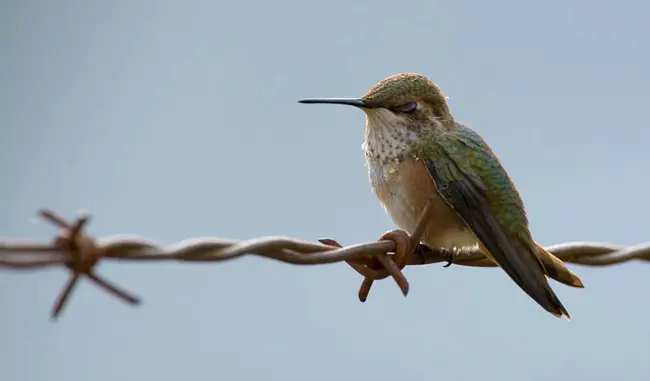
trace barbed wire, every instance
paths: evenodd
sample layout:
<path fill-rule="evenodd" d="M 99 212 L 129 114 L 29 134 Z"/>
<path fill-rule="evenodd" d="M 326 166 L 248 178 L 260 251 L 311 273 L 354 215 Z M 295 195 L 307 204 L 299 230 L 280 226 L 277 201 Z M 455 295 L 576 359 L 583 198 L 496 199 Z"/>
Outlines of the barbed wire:
<path fill-rule="evenodd" d="M 162 245 L 142 237 L 132 236 L 111 236 L 96 240 L 83 232 L 90 219 L 89 215 L 81 214 L 72 224 L 53 211 L 41 210 L 39 216 L 59 228 L 61 232 L 49 243 L 4 239 L 0 241 L 0 268 L 15 270 L 31 270 L 63 266 L 68 268 L 72 274 L 56 300 L 51 315 L 54 320 L 61 314 L 80 277 L 85 276 L 104 290 L 130 304 L 140 304 L 140 299 L 96 273 L 95 266 L 100 260 L 129 261 L 162 261 L 217 262 L 230 260 L 247 255 L 255 255 L 297 265 L 312 265 L 345 262 L 365 278 L 359 290 L 359 300 L 365 301 L 375 280 L 392 277 L 404 295 L 408 294 L 409 284 L 401 270 L 406 266 L 423 265 L 444 262 L 452 263 L 449 250 L 431 249 L 419 244 L 423 231 L 433 215 L 433 206 L 429 203 L 423 212 L 416 229 L 411 237 L 401 230 L 389 231 L 376 242 L 359 244 L 343 247 L 333 239 L 321 239 L 317 243 L 281 236 L 271 236 L 242 241 L 207 237 L 187 239 L 172 245 Z M 593 242 L 572 242 L 545 247 L 548 251 L 564 262 L 590 266 L 608 266 L 634 260 L 650 261 L 650 243 L 629 247 Z M 493 262 L 478 251 L 453 256 L 453 264 L 474 267 L 496 267 Z"/>

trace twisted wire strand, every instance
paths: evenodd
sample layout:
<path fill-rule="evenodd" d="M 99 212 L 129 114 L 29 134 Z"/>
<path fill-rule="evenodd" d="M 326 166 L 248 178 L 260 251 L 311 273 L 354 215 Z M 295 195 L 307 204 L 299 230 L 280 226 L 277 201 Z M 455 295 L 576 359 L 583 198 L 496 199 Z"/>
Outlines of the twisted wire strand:
<path fill-rule="evenodd" d="M 56 301 L 52 313 L 52 319 L 59 316 L 81 276 L 85 276 L 99 287 L 130 304 L 140 304 L 140 299 L 97 274 L 94 267 L 100 260 L 127 261 L 165 261 L 216 262 L 232 260 L 247 255 L 255 255 L 297 265 L 312 265 L 345 262 L 365 278 L 359 291 L 359 299 L 365 302 L 373 282 L 390 276 L 394 279 L 405 296 L 408 292 L 408 282 L 401 270 L 406 266 L 423 265 L 450 261 L 448 252 L 441 250 L 418 250 L 417 245 L 427 220 L 434 212 L 428 204 L 412 237 L 399 230 L 386 233 L 376 242 L 357 244 L 344 247 L 332 239 L 322 239 L 317 243 L 281 236 L 262 237 L 243 241 L 208 237 L 191 238 L 171 245 L 163 245 L 139 236 L 111 236 L 96 240 L 82 232 L 89 221 L 89 215 L 80 215 L 72 224 L 51 210 L 40 211 L 40 216 L 61 230 L 51 243 L 0 239 L 0 268 L 15 270 L 34 270 L 52 267 L 66 266 L 72 274 Z M 564 262 L 590 266 L 608 266 L 635 260 L 650 261 L 650 242 L 630 247 L 594 242 L 572 242 L 550 246 L 545 248 Z M 494 263 L 479 252 L 470 252 L 453 258 L 454 265 L 477 267 L 496 267 Z"/>

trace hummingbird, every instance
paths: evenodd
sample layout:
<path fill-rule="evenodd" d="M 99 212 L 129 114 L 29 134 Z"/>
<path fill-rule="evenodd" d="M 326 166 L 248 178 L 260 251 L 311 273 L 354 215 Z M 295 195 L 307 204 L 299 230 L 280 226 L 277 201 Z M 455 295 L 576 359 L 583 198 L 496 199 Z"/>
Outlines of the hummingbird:
<path fill-rule="evenodd" d="M 572 287 L 584 288 L 581 279 L 566 267 L 563 262 L 539 245 L 532 237 L 526 210 L 520 194 L 498 158 L 486 141 L 474 130 L 455 119 L 440 87 L 424 75 L 413 73 L 404 73 L 391 76 L 375 84 L 361 98 L 335 98 L 303 99 L 298 102 L 308 104 L 335 104 L 352 106 L 362 110 L 366 117 L 365 140 L 362 146 L 371 186 L 383 207 L 397 226 L 408 234 L 412 234 L 426 205 L 431 202 L 435 211 L 422 236 L 420 244 L 432 249 L 442 249 L 454 255 L 464 252 L 480 252 L 494 262 L 530 297 L 548 312 L 557 317 L 570 319 L 570 315 L 550 286 L 547 276 Z"/>

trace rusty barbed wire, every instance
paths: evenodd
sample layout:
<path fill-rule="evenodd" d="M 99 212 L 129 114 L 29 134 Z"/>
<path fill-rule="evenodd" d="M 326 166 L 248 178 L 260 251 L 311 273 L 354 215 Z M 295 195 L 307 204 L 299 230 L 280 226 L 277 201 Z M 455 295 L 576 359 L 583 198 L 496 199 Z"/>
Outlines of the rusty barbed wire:
<path fill-rule="evenodd" d="M 333 239 L 322 239 L 315 243 L 282 236 L 270 236 L 243 241 L 205 237 L 188 239 L 172 245 L 162 245 L 142 237 L 132 236 L 110 236 L 97 241 L 82 231 L 91 218 L 83 213 L 72 224 L 51 210 L 43 210 L 38 215 L 61 230 L 51 243 L 0 239 L 0 267 L 15 270 L 31 270 L 63 266 L 67 267 L 72 274 L 55 302 L 52 312 L 52 318 L 56 319 L 62 312 L 80 277 L 85 276 L 104 290 L 130 304 L 140 304 L 140 299 L 97 274 L 94 267 L 101 260 L 130 261 L 164 261 L 217 262 L 230 260 L 247 255 L 256 255 L 296 265 L 312 265 L 345 262 L 365 278 L 359 290 L 359 300 L 365 301 L 375 280 L 392 277 L 406 297 L 410 285 L 401 270 L 406 266 L 423 265 L 444 262 L 451 263 L 448 251 L 431 249 L 419 244 L 422 233 L 433 212 L 432 207 L 428 204 L 413 235 L 409 236 L 403 231 L 397 230 L 386 233 L 376 242 L 359 244 L 343 247 Z M 590 266 L 607 266 L 634 260 L 650 261 L 650 242 L 631 247 L 591 242 L 574 242 L 549 246 L 545 248 L 564 262 Z M 459 256 L 454 255 L 452 264 L 476 267 L 496 267 L 493 262 L 478 252 L 469 252 Z"/>

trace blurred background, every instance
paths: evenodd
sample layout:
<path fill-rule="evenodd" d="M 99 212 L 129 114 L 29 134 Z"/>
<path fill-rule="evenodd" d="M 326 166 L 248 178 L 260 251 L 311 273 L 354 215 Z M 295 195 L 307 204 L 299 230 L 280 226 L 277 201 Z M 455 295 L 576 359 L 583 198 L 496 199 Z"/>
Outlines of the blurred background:
<path fill-rule="evenodd" d="M 647 1 L 408 1 L 153 1 L 0 0 L 0 234 L 5 237 L 49 240 L 55 232 L 48 224 L 32 222 L 38 208 L 49 207 L 71 218 L 82 208 L 94 215 L 89 231 L 95 235 L 136 234 L 167 244 L 198 235 L 242 239 L 279 234 L 310 240 L 331 236 L 344 244 L 372 241 L 394 226 L 371 192 L 361 148 L 365 121 L 363 113 L 348 107 L 299 105 L 296 100 L 307 97 L 360 96 L 378 80 L 403 71 L 425 74 L 442 87 L 457 118 L 479 131 L 493 147 L 524 196 L 535 238 L 544 245 L 584 240 L 630 245 L 650 239 L 647 224 L 650 202 L 647 198 L 650 130 L 647 121 L 650 56 Z M 601 269 L 570 265 L 585 281 L 584 291 L 552 283 L 574 320 L 556 320 L 527 297 L 501 270 L 435 265 L 406 269 L 412 292 L 405 299 L 391 280 L 376 283 L 367 304 L 356 300 L 361 277 L 344 264 L 300 268 L 255 257 L 222 264 L 101 264 L 99 272 L 144 298 L 143 306 L 132 309 L 83 281 L 58 323 L 49 322 L 50 307 L 68 275 L 61 269 L 32 273 L 2 271 L 0 278 L 0 378 L 13 381 L 214 380 L 440 379 L 445 380 L 647 379 L 650 368 L 650 308 L 645 291 L 650 287 L 650 267 L 638 261 Z"/>

